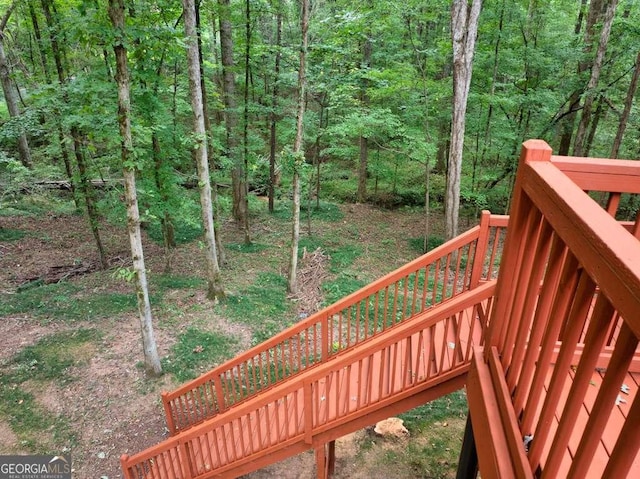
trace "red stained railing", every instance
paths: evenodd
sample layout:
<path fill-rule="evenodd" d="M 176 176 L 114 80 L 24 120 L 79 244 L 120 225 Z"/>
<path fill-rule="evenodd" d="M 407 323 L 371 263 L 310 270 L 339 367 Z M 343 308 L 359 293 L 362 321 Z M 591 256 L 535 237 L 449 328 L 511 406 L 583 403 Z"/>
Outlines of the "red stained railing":
<path fill-rule="evenodd" d="M 328 307 L 314 314 L 270 339 L 173 391 L 162 395 L 169 432 L 173 434 L 199 423 L 269 388 L 283 380 L 298 374 L 312 366 L 325 361 L 430 308 L 454 297 L 497 275 L 497 267 L 508 218 L 483 212 L 480 224 L 461 235 Z"/>
<path fill-rule="evenodd" d="M 376 412 L 431 389 L 464 376 L 469 367 L 473 343 L 479 343 L 491 304 L 495 281 L 491 281 L 458 295 L 438 307 L 418 313 L 415 321 L 406 321 L 384 334 L 375 337 L 365 344 L 345 351 L 334 359 L 303 372 L 293 381 L 286 381 L 219 416 L 211 418 L 140 454 L 122 457 L 122 465 L 127 479 L 171 478 L 175 477 L 206 478 L 224 474 L 284 449 L 301 451 L 310 448 L 315 438 L 328 433 L 339 436 L 353 429 L 358 419 L 374 420 Z M 456 381 L 454 389 L 460 388 L 463 382 Z"/>
<path fill-rule="evenodd" d="M 640 394 L 636 394 L 631 405 L 621 405 L 618 397 L 627 374 L 639 371 L 638 339 L 640 335 L 640 230 L 638 221 L 621 223 L 616 220 L 622 194 L 638 195 L 640 191 L 640 163 L 628 161 L 554 157 L 546 143 L 530 140 L 524 147 L 514 193 L 513 207 L 485 349 L 479 351 L 486 365 L 475 360 L 470 379 L 470 409 L 475 431 L 493 427 L 502 420 L 503 430 L 492 432 L 494 451 L 486 444 L 481 445 L 480 466 L 482 474 L 515 474 L 520 477 L 635 477 L 630 469 L 640 447 Z M 523 442 L 524 437 L 532 438 L 529 450 L 525 453 Z M 494 408 L 486 398 L 494 394 L 499 408 Z M 588 196 L 586 191 L 603 200 L 601 205 Z M 594 382 L 594 374 L 602 377 Z"/>

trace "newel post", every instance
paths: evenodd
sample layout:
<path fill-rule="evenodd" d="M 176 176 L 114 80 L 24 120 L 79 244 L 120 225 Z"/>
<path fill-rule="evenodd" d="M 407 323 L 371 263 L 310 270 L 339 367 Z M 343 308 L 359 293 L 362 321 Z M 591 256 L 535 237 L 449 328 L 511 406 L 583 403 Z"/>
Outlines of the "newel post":
<path fill-rule="evenodd" d="M 171 436 L 173 436 L 176 432 L 176 427 L 174 417 L 172 412 L 171 403 L 168 392 L 162 392 L 161 395 L 163 405 L 168 429 Z"/>
<path fill-rule="evenodd" d="M 219 374 L 216 374 L 213 379 L 214 383 L 215 395 L 217 404 L 218 412 L 222 412 L 226 410 L 226 402 L 224 396 L 224 392 L 222 386 L 222 382 Z M 261 373 L 262 375 L 262 370 Z"/>
<path fill-rule="evenodd" d="M 523 236 L 528 226 L 527 223 L 528 213 L 532 205 L 530 200 L 524 192 L 523 187 L 526 165 L 531 162 L 551 160 L 552 150 L 545 141 L 532 139 L 523 143 L 515 182 L 513 187 L 509 224 L 505 240 L 496 289 L 495 300 L 487 332 L 485 351 L 490 351 L 492 346 L 496 346 L 499 352 L 502 353 L 504 346 L 503 342 L 507 323 L 517 318 L 511 318 L 515 291 L 519 279 L 523 257 L 527 254 L 526 247 Z"/>
<path fill-rule="evenodd" d="M 133 479 L 131 473 L 131 472 L 128 466 L 129 459 L 129 455 L 127 454 L 122 454 L 120 458 L 121 469 L 122 469 L 124 475 L 124 479 Z"/>
<path fill-rule="evenodd" d="M 476 244 L 472 267 L 469 289 L 472 289 L 478 286 L 479 282 L 482 277 L 486 253 L 488 245 L 489 236 L 490 212 L 487 210 L 483 210 L 481 214 L 480 223 L 479 235 L 477 239 Z"/>

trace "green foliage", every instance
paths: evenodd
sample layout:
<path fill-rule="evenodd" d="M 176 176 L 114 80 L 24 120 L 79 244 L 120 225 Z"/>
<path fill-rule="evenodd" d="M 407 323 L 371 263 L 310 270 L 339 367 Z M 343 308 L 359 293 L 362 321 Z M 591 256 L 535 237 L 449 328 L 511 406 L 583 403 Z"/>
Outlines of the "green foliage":
<path fill-rule="evenodd" d="M 97 330 L 80 328 L 76 330 L 58 333 L 45 337 L 32 346 L 26 347 L 13 357 L 11 363 L 11 381 L 21 383 L 29 379 L 48 380 L 55 380 L 59 383 L 73 379 L 69 374 L 69 368 L 89 360 L 93 353 L 92 349 L 101 336 Z"/>
<path fill-rule="evenodd" d="M 63 215 L 73 215 L 77 213 L 73 200 L 68 196 L 63 196 L 46 193 L 39 193 L 35 192 L 28 195 L 21 195 L 13 200 L 0 203 L 0 216 L 28 216 L 33 217 L 51 213 Z"/>
<path fill-rule="evenodd" d="M 190 327 L 178 336 L 178 341 L 171 349 L 170 354 L 162 360 L 163 370 L 173 374 L 180 383 L 194 378 L 230 357 L 234 351 L 237 341 L 233 338 L 217 333 L 200 330 L 194 327 Z"/>
<path fill-rule="evenodd" d="M 152 276 L 152 283 L 155 284 L 164 289 L 195 289 L 203 287 L 207 282 L 203 279 L 198 277 L 184 276 L 179 276 L 167 274 Z"/>
<path fill-rule="evenodd" d="M 335 273 L 340 273 L 353 264 L 356 259 L 362 254 L 362 247 L 359 245 L 346 244 L 346 245 L 328 250 L 331 260 L 330 272 Z"/>
<path fill-rule="evenodd" d="M 254 282 L 236 294 L 229 294 L 226 301 L 217 306 L 225 315 L 235 321 L 253 327 L 254 340 L 256 344 L 278 332 L 288 325 L 291 318 L 291 305 L 286 296 L 286 278 L 277 274 L 264 272 L 259 274 Z"/>
<path fill-rule="evenodd" d="M 309 210 L 311 211 L 311 220 L 332 222 L 341 221 L 344 217 L 344 215 L 337 204 L 323 201 L 321 201 L 319 207 L 317 207 L 315 201 L 311 205 L 306 201 L 302 201 L 300 208 L 300 212 L 302 220 L 303 221 L 307 219 Z M 291 221 L 292 217 L 292 209 L 291 202 L 287 201 L 279 201 L 277 205 L 274 209 L 273 216 L 284 221 Z"/>
<path fill-rule="evenodd" d="M 79 329 L 74 331 L 61 332 L 45 337 L 33 345 L 25 348 L 12 357 L 7 366 L 0 370 L 0 418 L 8 422 L 12 430 L 20 440 L 21 447 L 35 453 L 59 452 L 63 447 L 70 448 L 76 443 L 76 437 L 67 419 L 45 409 L 24 384 L 33 381 L 50 381 L 59 386 L 73 380 L 71 368 L 89 361 L 101 336 L 96 329 Z"/>
<path fill-rule="evenodd" d="M 0 241 L 7 242 L 17 241 L 25 237 L 28 233 L 24 231 L 15 229 L 7 228 L 0 228 Z"/>
<path fill-rule="evenodd" d="M 418 237 L 416 238 L 410 238 L 408 241 L 414 251 L 415 251 L 419 254 L 425 254 L 424 245 L 424 237 Z M 427 251 L 430 251 L 435 248 L 441 245 L 445 242 L 445 239 L 437 235 L 430 235 L 427 241 Z"/>
<path fill-rule="evenodd" d="M 99 293 L 80 295 L 81 288 L 73 283 L 62 282 L 57 284 L 41 285 L 22 290 L 15 293 L 0 293 L 0 316 L 5 316 L 28 313 L 44 319 L 59 320 L 67 322 L 86 320 L 94 320 L 136 310 L 137 306 L 137 300 L 135 294 L 110 293 Z"/>
<path fill-rule="evenodd" d="M 202 227 L 200 225 L 188 222 L 174 220 L 175 238 L 177 244 L 186 244 L 202 237 L 203 233 Z M 161 223 L 155 218 L 145 229 L 149 236 L 150 237 L 159 244 L 163 244 L 163 237 Z"/>
<path fill-rule="evenodd" d="M 268 245 L 255 242 L 251 242 L 250 244 L 240 243 L 229 243 L 224 246 L 230 251 L 236 251 L 242 253 L 258 253 L 269 249 Z"/>
<path fill-rule="evenodd" d="M 356 291 L 366 285 L 366 282 L 358 278 L 354 275 L 346 273 L 340 273 L 335 279 L 328 281 L 323 284 L 323 290 L 325 297 L 324 305 L 329 305 Z"/>

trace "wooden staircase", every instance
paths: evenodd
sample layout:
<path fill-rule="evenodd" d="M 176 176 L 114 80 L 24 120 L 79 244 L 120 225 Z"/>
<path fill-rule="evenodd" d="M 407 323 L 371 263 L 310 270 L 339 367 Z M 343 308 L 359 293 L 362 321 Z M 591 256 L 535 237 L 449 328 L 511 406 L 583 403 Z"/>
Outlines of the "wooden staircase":
<path fill-rule="evenodd" d="M 513 215 L 504 241 L 507 218 L 483 213 L 480 225 L 172 392 L 162 394 L 170 438 L 144 452 L 120 458 L 126 479 L 152 479 L 236 477 L 306 450 L 315 448 L 319 478 L 329 477 L 333 469 L 333 442 L 336 438 L 466 386 L 470 410 L 458 473 L 458 478 L 490 477 L 637 477 L 640 465 L 640 356 L 638 351 L 640 300 L 640 221 L 622 222 L 614 219 L 624 194 L 640 195 L 640 162 L 553 157 L 546 143 L 534 139 L 524 144 L 513 200 Z M 628 404 L 621 404 L 616 397 L 626 380 Z M 586 195 L 587 190 L 602 200 L 602 207 Z"/>
<path fill-rule="evenodd" d="M 488 319 L 500 252 L 504 239 L 508 218 L 484 212 L 479 225 L 268 340 L 162 397 L 171 438 L 139 454 L 121 457 L 126 478 L 180 478 L 235 477 L 311 448 L 322 451 L 326 443 L 349 432 L 463 387 L 473 344 L 481 344 L 482 332 Z"/>

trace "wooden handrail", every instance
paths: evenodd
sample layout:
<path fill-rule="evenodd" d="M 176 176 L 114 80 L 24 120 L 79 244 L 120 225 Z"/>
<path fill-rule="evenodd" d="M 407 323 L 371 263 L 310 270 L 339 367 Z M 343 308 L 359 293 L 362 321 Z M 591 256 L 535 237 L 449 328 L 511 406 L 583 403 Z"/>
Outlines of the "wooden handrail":
<path fill-rule="evenodd" d="M 279 333 L 275 336 L 172 391 L 163 393 L 162 398 L 169 430 L 173 434 L 199 423 L 260 392 L 319 363 L 326 361 L 433 306 L 477 286 L 479 282 L 495 277 L 503 233 L 507 226 L 508 217 L 483 213 L 480 224 L 455 238 Z"/>
<path fill-rule="evenodd" d="M 372 356 L 401 347 L 414 337 L 439 326 L 443 331 L 447 327 L 445 323 L 462 311 L 473 310 L 492 296 L 495 288 L 495 280 L 481 284 L 473 290 L 464 292 L 438 307 L 422 312 L 412 321 L 405 322 L 338 356 L 333 360 L 301 373 L 295 381 L 286 381 L 222 414 L 209 419 L 203 423 L 184 431 L 143 453 L 121 459 L 127 479 L 138 479 L 145 476 L 137 472 L 157 467 L 158 460 L 183 447 L 190 448 L 208 448 L 201 454 L 215 455 L 221 465 L 208 471 L 198 472 L 198 464 L 189 463 L 187 469 L 194 472 L 192 478 L 212 477 L 264 454 L 277 445 L 254 440 L 249 434 L 250 444 L 232 455 L 214 451 L 208 444 L 210 438 L 225 427 L 237 427 L 241 435 L 243 428 L 255 422 L 255 418 L 279 407 L 290 408 L 297 407 L 292 399 L 301 395 L 305 411 L 295 418 L 303 423 L 294 425 L 294 433 L 290 435 L 288 427 L 282 436 L 278 429 L 279 446 L 301 442 L 308 445 L 313 443 L 316 435 L 368 414 L 379 408 L 467 372 L 469 368 L 471 353 L 460 350 L 462 342 L 467 343 L 471 340 L 467 337 L 453 343 L 454 350 L 444 335 L 438 350 L 449 350 L 455 359 L 448 363 L 441 362 L 441 370 L 426 371 L 425 376 L 416 376 L 409 374 L 413 359 L 403 366 L 402 377 L 408 378 L 397 385 L 391 384 L 391 389 L 380 394 L 374 389 L 374 382 L 369 383 L 363 394 L 358 394 L 358 401 L 348 400 L 344 411 L 338 411 L 334 417 L 330 417 L 327 411 L 323 417 L 318 412 L 322 402 L 329 403 L 318 396 L 322 384 L 339 384 L 338 378 L 346 371 L 371 360 Z M 395 363 L 383 368 L 384 362 L 380 362 L 381 375 L 388 375 L 399 366 Z M 333 393 L 340 397 L 345 393 L 337 389 Z M 294 410 L 284 409 L 284 418 Z M 185 459 L 175 452 L 175 456 L 179 462 Z M 467 334 L 474 334 L 470 329 Z"/>
<path fill-rule="evenodd" d="M 623 413 L 615 403 L 626 375 L 637 368 L 640 357 L 638 346 L 640 335 L 640 216 L 633 222 L 620 222 L 615 219 L 623 194 L 640 194 L 640 163 L 629 161 L 552 156 L 548 145 L 538 139 L 524 143 L 514 190 L 513 206 L 487 339 L 476 369 L 493 372 L 490 381 L 474 376 L 468 386 L 472 420 L 475 413 L 474 434 L 485 434 L 497 424 L 487 424 L 487 417 L 501 413 L 502 429 L 495 438 L 507 439 L 506 447 L 477 449 L 487 456 L 480 460 L 482 474 L 490 476 L 497 459 L 521 468 L 523 452 L 522 437 L 534 437 L 526 457 L 528 472 L 520 470 L 516 476 L 535 471 L 545 477 L 603 477 L 616 471 L 619 478 L 626 476 L 640 446 L 640 434 L 629 434 L 640 425 L 640 419 L 627 412 L 612 429 L 625 430 L 607 446 L 608 460 L 592 461 L 604 438 L 610 415 Z M 486 396 L 492 394 L 501 405 L 492 412 Z M 586 192 L 595 192 L 604 205 L 597 204 Z M 640 393 L 633 400 L 633 410 L 640 410 Z M 603 377 L 599 385 L 592 380 L 597 369 Z M 579 420 L 589 402 L 588 420 Z"/>

